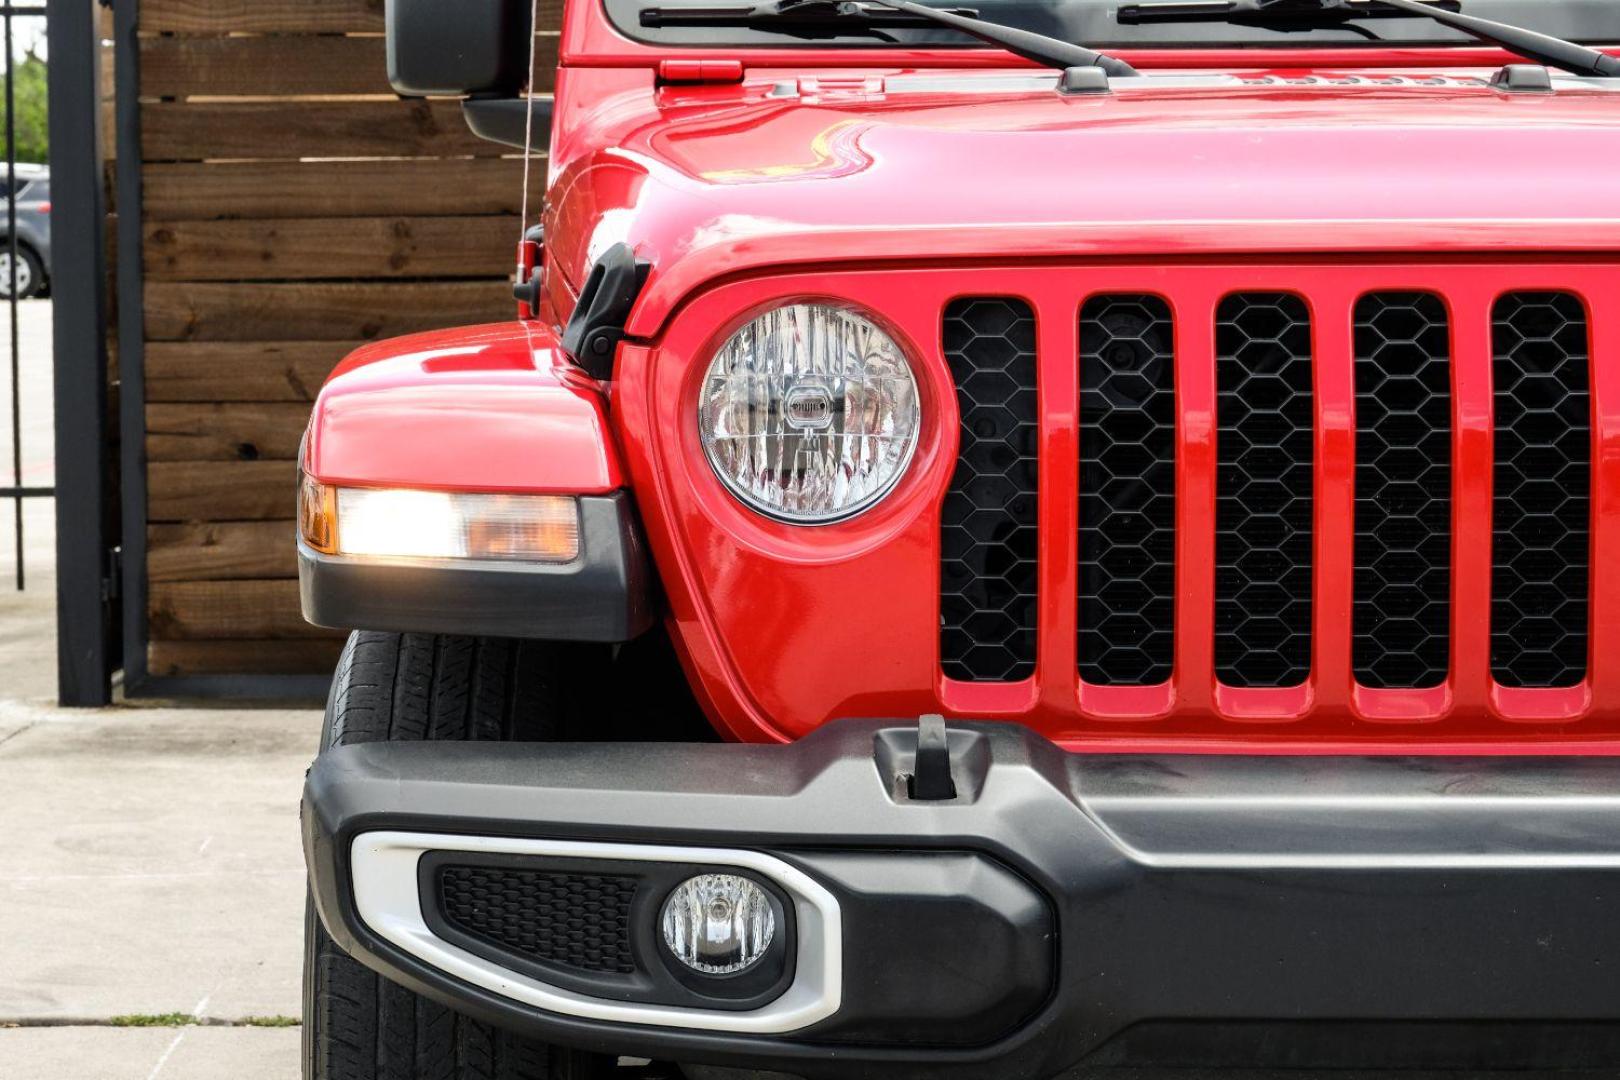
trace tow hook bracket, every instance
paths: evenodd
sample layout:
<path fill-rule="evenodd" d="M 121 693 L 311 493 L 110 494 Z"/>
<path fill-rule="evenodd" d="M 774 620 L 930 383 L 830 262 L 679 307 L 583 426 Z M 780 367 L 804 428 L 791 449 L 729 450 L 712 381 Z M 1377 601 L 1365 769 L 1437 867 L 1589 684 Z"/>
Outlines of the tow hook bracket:
<path fill-rule="evenodd" d="M 955 799 L 958 793 L 952 777 L 947 728 L 943 717 L 937 713 L 919 716 L 914 770 L 908 781 L 909 796 L 914 801 L 945 801 Z"/>

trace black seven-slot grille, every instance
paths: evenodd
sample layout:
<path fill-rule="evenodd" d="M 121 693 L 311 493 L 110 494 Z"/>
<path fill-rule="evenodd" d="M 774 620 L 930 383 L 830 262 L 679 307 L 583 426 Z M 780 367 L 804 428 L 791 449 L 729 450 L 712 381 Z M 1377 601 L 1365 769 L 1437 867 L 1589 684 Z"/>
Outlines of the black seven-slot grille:
<path fill-rule="evenodd" d="M 1215 669 L 1220 682 L 1235 687 L 1296 687 L 1308 677 L 1313 661 L 1314 343 L 1311 310 L 1290 293 L 1245 293 L 1223 298 L 1215 316 L 1216 423 Z M 1363 296 L 1353 308 L 1356 438 L 1352 662 L 1357 682 L 1377 689 L 1429 688 L 1443 682 L 1451 665 L 1451 328 L 1444 301 L 1429 292 L 1386 292 Z M 1570 687 L 1586 677 L 1590 534 L 1589 326 L 1582 301 L 1568 293 L 1514 293 L 1500 299 L 1492 315 L 1495 440 L 1491 663 L 1497 681 L 1511 687 Z M 1160 684 L 1171 676 L 1175 643 L 1175 331 L 1168 303 L 1159 297 L 1132 294 L 1089 298 L 1081 308 L 1078 365 L 1080 393 L 1078 675 L 1089 684 L 1134 686 Z M 945 502 L 942 534 L 941 659 L 944 672 L 954 679 L 995 682 L 1029 678 L 1035 667 L 1037 440 L 1035 314 L 1023 300 L 968 298 L 948 305 L 942 334 L 961 409 L 961 455 Z"/>
<path fill-rule="evenodd" d="M 555 872 L 509 867 L 446 865 L 438 871 L 439 912 L 449 926 L 491 946 L 547 966 L 597 973 L 629 974 L 635 970 L 630 938 L 631 905 L 637 884 L 634 878 L 607 875 Z"/>

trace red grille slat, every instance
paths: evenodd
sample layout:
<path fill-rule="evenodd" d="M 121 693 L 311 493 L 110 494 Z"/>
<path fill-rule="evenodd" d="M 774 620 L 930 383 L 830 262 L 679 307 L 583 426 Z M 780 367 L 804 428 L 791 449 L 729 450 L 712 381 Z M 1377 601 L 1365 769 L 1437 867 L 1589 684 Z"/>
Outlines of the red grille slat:
<path fill-rule="evenodd" d="M 1176 326 L 1177 371 L 1176 554 L 1177 596 L 1173 685 L 1176 704 L 1182 709 L 1209 710 L 1214 708 L 1215 676 L 1214 643 L 1215 574 L 1216 430 L 1215 312 L 1221 293 L 1213 281 L 1198 289 L 1178 290 L 1169 297 Z"/>
<path fill-rule="evenodd" d="M 1314 704 L 1325 720 L 1342 721 L 1349 713 L 1353 694 L 1352 655 L 1356 437 L 1354 355 L 1351 312 L 1357 296 L 1354 291 L 1339 287 L 1315 290 L 1309 296 L 1314 331 L 1315 477 L 1313 534 L 1315 545 L 1315 602 L 1313 606 L 1313 672 Z"/>
<path fill-rule="evenodd" d="M 1079 379 L 1075 357 L 1078 353 L 1078 325 L 1074 317 L 1065 317 L 1065 308 L 1080 299 L 1063 291 L 1061 283 L 1048 281 L 1031 297 L 1037 305 L 1038 379 L 1040 398 L 1040 614 L 1043 630 L 1038 634 L 1037 677 L 1041 704 L 1048 709 L 1073 713 L 1078 710 L 1075 633 L 1061 629 L 1075 626 L 1078 574 L 1078 502 L 1077 498 Z"/>
<path fill-rule="evenodd" d="M 1592 400 L 1593 433 L 1592 466 L 1591 604 L 1588 678 L 1591 685 L 1590 706 L 1594 711 L 1609 714 L 1620 712 L 1620 319 L 1605 316 L 1604 300 L 1620 301 L 1620 288 L 1611 287 L 1604 292 L 1586 295 L 1591 314 L 1592 357 L 1590 385 Z"/>
<path fill-rule="evenodd" d="M 1456 282 L 1444 296 L 1450 309 L 1453 347 L 1452 395 L 1453 399 L 1453 537 L 1452 589 L 1450 707 L 1478 713 L 1486 709 L 1492 684 L 1490 669 L 1490 606 L 1492 567 L 1491 537 L 1494 451 L 1490 306 L 1493 299 L 1488 288 Z"/>

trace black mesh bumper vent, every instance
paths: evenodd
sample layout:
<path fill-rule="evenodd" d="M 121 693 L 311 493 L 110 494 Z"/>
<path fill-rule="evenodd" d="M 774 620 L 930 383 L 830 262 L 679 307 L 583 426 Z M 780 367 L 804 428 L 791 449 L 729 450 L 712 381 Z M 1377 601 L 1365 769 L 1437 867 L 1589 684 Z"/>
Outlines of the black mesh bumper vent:
<path fill-rule="evenodd" d="M 1100 685 L 1149 685 L 1169 679 L 1173 663 L 1175 480 L 1174 333 L 1168 303 L 1154 295 L 1124 295 L 1090 298 L 1080 316 L 1080 532 L 1078 661 L 1081 679 Z"/>
<path fill-rule="evenodd" d="M 1589 332 L 1583 302 L 1569 293 L 1518 293 L 1499 299 L 1493 312 L 1495 438 L 1491 664 L 1496 681 L 1512 687 L 1562 687 L 1578 684 L 1586 675 L 1590 543 L 1589 520 L 1591 439 L 1589 397 Z"/>
<path fill-rule="evenodd" d="M 955 301 L 946 309 L 943 327 L 944 350 L 956 385 L 961 422 L 959 459 L 943 508 L 941 591 L 941 662 L 947 677 L 971 681 L 1017 681 L 1034 675 L 1037 597 L 1037 416 L 1035 317 L 1027 303 L 1011 299 L 975 298 Z"/>
<path fill-rule="evenodd" d="M 1451 523 L 1451 394 L 1450 335 L 1446 306 L 1435 294 L 1390 293 L 1366 296 L 1356 305 L 1354 324 L 1357 438 L 1355 483 L 1354 672 L 1359 683 L 1374 688 L 1427 688 L 1444 682 L 1449 666 Z"/>
<path fill-rule="evenodd" d="M 1303 300 L 1291 294 L 1269 293 L 1228 296 L 1218 307 L 1216 328 L 1218 421 L 1215 654 L 1217 676 L 1225 684 L 1241 687 L 1285 687 L 1304 682 L 1311 664 L 1313 448 L 1312 345 L 1309 312 Z"/>
<path fill-rule="evenodd" d="M 449 926 L 491 946 L 545 965 L 590 972 L 628 974 L 635 970 L 631 948 L 629 920 L 636 883 L 633 878 L 478 866 L 447 866 L 440 869 L 438 887 L 441 916 Z"/>

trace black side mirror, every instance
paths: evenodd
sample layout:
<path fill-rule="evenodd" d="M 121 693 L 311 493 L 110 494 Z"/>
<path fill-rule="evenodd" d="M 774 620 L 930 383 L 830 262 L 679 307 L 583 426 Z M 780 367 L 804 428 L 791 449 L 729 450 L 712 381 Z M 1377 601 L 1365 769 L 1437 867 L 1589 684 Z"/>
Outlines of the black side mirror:
<path fill-rule="evenodd" d="M 440 95 L 513 98 L 522 94 L 527 84 L 531 9 L 528 0 L 385 0 L 388 79 L 396 92 L 407 97 Z"/>

